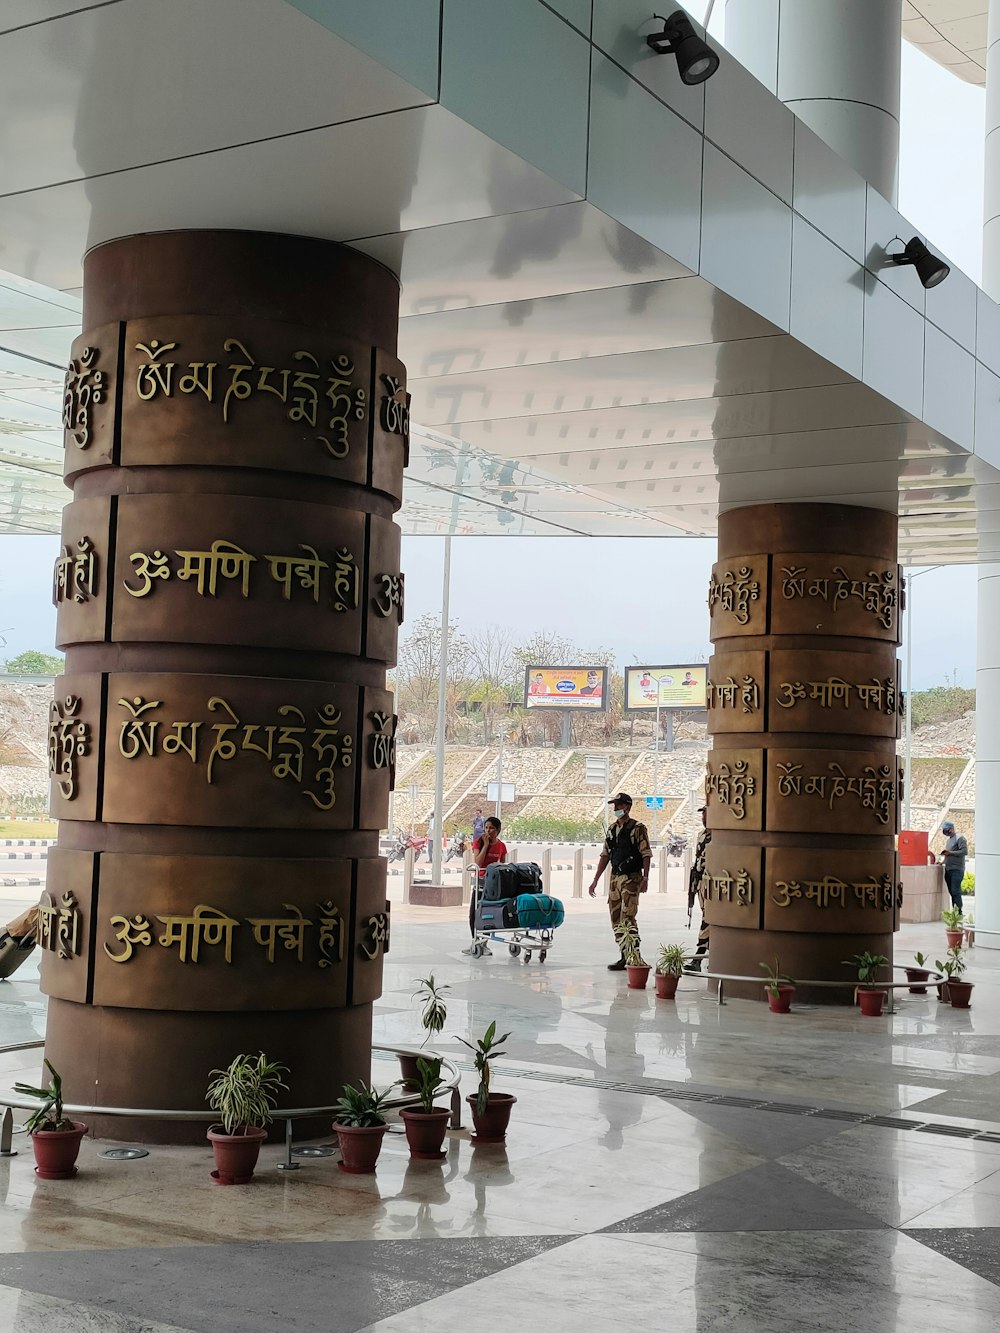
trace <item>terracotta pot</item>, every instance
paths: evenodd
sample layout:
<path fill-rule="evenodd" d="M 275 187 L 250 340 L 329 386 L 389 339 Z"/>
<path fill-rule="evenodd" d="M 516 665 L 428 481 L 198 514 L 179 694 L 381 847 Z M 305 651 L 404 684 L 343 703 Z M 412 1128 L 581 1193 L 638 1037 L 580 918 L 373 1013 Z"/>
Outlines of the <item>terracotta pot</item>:
<path fill-rule="evenodd" d="M 970 1007 L 971 1001 L 971 995 L 974 983 L 952 979 L 948 984 L 951 1007 L 964 1009 Z"/>
<path fill-rule="evenodd" d="M 512 1109 L 517 1100 L 515 1096 L 508 1094 L 489 1092 L 486 1113 L 480 1116 L 476 1106 L 476 1095 L 470 1095 L 466 1099 L 470 1106 L 475 1132 L 471 1141 L 478 1144 L 502 1143 L 504 1141 Z"/>
<path fill-rule="evenodd" d="M 414 1108 L 404 1108 L 400 1113 L 403 1120 L 411 1157 L 423 1160 L 443 1160 L 447 1155 L 442 1149 L 448 1127 L 450 1112 L 449 1108 L 435 1108 L 430 1112 Z"/>
<path fill-rule="evenodd" d="M 418 1056 L 399 1053 L 398 1057 L 400 1068 L 403 1091 L 417 1091 L 419 1087 L 419 1076 L 417 1065 Z"/>
<path fill-rule="evenodd" d="M 645 965 L 639 966 L 627 965 L 626 970 L 628 978 L 628 988 L 637 989 L 645 989 L 647 983 L 650 970 L 650 965 Z"/>
<path fill-rule="evenodd" d="M 211 1173 L 213 1181 L 222 1185 L 235 1185 L 248 1183 L 252 1179 L 259 1155 L 260 1148 L 267 1136 L 267 1130 L 257 1127 L 244 1127 L 242 1132 L 231 1135 L 224 1133 L 219 1126 L 211 1126 L 207 1132 L 207 1138 L 212 1144 L 217 1168 Z"/>
<path fill-rule="evenodd" d="M 950 929 L 946 930 L 946 937 L 948 948 L 959 947 L 962 945 L 964 937 L 964 929 L 959 928 L 952 930 Z"/>
<path fill-rule="evenodd" d="M 929 971 L 924 969 L 907 967 L 905 970 L 908 982 L 910 982 L 909 991 L 913 994 L 927 994 L 927 989 L 926 985 L 918 984 L 925 982 L 929 979 Z"/>
<path fill-rule="evenodd" d="M 879 989 L 865 989 L 859 988 L 857 993 L 862 1015 L 877 1017 L 881 1016 L 886 996 L 886 991 Z"/>
<path fill-rule="evenodd" d="M 377 1160 L 381 1149 L 386 1126 L 359 1127 L 349 1126 L 334 1123 L 333 1128 L 337 1135 L 342 1160 L 338 1164 L 341 1171 L 352 1174 L 370 1174 L 375 1172 Z"/>
<path fill-rule="evenodd" d="M 655 990 L 657 998 L 670 999 L 675 998 L 679 980 L 677 974 L 663 974 L 657 971 L 654 975 Z"/>
<path fill-rule="evenodd" d="M 77 1174 L 76 1163 L 82 1139 L 89 1129 L 83 1122 L 73 1120 L 72 1124 L 75 1128 L 67 1130 L 37 1130 L 32 1132 L 31 1136 L 36 1164 L 35 1173 L 42 1179 L 69 1179 Z"/>
<path fill-rule="evenodd" d="M 768 986 L 766 993 L 771 1011 L 777 1013 L 790 1013 L 791 1000 L 795 992 L 795 986 L 786 984 L 779 984 L 777 996 Z"/>

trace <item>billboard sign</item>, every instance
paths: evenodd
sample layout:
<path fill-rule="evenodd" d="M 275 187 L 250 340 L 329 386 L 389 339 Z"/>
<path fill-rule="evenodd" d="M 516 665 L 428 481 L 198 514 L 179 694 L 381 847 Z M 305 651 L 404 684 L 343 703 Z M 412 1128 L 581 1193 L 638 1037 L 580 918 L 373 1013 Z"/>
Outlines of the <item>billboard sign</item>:
<path fill-rule="evenodd" d="M 625 712 L 630 713 L 653 713 L 657 708 L 673 710 L 706 708 L 707 669 L 705 664 L 645 666 L 628 666 L 625 671 Z"/>
<path fill-rule="evenodd" d="M 607 707 L 608 667 L 578 666 L 569 667 L 529 666 L 525 670 L 525 685 L 524 706 L 529 709 L 546 708 L 604 711 Z"/>

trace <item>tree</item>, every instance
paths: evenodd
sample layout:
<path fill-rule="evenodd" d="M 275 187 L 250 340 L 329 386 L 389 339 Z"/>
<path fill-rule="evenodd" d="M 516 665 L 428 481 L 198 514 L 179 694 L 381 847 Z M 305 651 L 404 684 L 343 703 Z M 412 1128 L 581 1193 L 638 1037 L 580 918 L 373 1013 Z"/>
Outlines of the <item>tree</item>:
<path fill-rule="evenodd" d="M 13 658 L 7 660 L 4 665 L 5 672 L 12 675 L 34 675 L 57 676 L 64 671 L 64 659 L 59 656 L 44 653 L 38 650 L 28 650 Z"/>

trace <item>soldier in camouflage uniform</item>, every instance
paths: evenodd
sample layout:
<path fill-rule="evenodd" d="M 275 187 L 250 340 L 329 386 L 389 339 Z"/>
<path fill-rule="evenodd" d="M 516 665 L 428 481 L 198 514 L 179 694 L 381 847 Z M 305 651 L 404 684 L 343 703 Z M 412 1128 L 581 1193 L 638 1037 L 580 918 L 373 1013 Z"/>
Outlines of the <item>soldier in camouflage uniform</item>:
<path fill-rule="evenodd" d="M 624 919 L 636 920 L 639 894 L 647 892 L 651 851 L 646 826 L 630 818 L 632 797 L 621 791 L 607 803 L 614 808 L 615 820 L 609 827 L 593 881 L 589 888 L 589 896 L 595 896 L 597 884 L 609 862 L 612 870 L 608 899 L 612 930 Z M 607 968 L 612 971 L 623 971 L 626 965 L 623 956 Z"/>
<path fill-rule="evenodd" d="M 689 970 L 700 971 L 703 959 L 709 949 L 709 928 L 705 918 L 705 885 L 707 850 L 712 835 L 706 824 L 706 807 L 701 807 L 700 812 L 703 827 L 698 836 L 689 878 L 688 895 L 688 924 L 690 924 L 695 898 L 699 897 L 701 908 L 701 922 L 699 930 L 695 958 L 689 965 Z"/>

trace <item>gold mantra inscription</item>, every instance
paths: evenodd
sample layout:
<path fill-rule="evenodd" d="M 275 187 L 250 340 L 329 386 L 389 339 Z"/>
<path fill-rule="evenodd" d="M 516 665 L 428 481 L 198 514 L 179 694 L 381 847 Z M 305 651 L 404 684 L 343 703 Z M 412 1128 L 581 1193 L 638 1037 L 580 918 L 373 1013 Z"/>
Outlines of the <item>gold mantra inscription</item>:
<path fill-rule="evenodd" d="M 903 711 L 903 701 L 893 678 L 886 678 L 880 681 L 874 677 L 870 678 L 870 683 L 852 683 L 831 675 L 826 681 L 782 681 L 776 688 L 776 702 L 783 708 L 793 708 L 799 700 L 817 701 L 822 708 L 830 708 L 839 703 L 846 711 L 854 695 L 866 711 L 874 710 L 892 716 Z"/>
<path fill-rule="evenodd" d="M 349 451 L 348 427 L 350 420 L 365 421 L 368 409 L 367 389 L 354 381 L 355 367 L 352 358 L 342 353 L 322 363 L 311 351 L 300 349 L 290 353 L 291 366 L 284 368 L 259 364 L 242 340 L 230 336 L 221 345 L 229 362 L 169 359 L 169 354 L 178 351 L 181 343 L 154 338 L 134 345 L 147 359 L 137 367 L 135 385 L 138 398 L 145 403 L 177 396 L 202 396 L 207 403 L 220 406 L 223 422 L 230 423 L 235 404 L 266 395 L 278 401 L 286 410 L 284 414 L 289 422 L 322 431 L 314 437 L 335 460 L 345 458 Z"/>
<path fill-rule="evenodd" d="M 48 732 L 48 766 L 50 778 L 57 781 L 60 794 L 64 800 L 72 801 L 77 793 L 77 760 L 88 755 L 91 737 L 90 725 L 79 717 L 81 702 L 79 696 L 67 695 L 63 701 L 53 700 L 50 706 Z"/>
<path fill-rule="evenodd" d="M 881 625 L 887 629 L 892 629 L 898 597 L 895 568 L 869 571 L 861 578 L 851 578 L 840 565 L 832 567 L 832 576 L 810 577 L 806 566 L 782 567 L 781 595 L 786 600 L 805 598 L 823 600 L 837 610 L 841 602 L 851 599 L 859 600 L 867 611 L 873 614 Z"/>
<path fill-rule="evenodd" d="M 717 684 L 711 680 L 707 681 L 706 694 L 706 704 L 708 708 L 735 709 L 741 705 L 744 714 L 751 714 L 759 710 L 759 687 L 754 677 L 746 674 L 738 685 L 732 676 L 726 677 L 726 682 Z"/>
<path fill-rule="evenodd" d="M 110 387 L 110 375 L 95 368 L 100 355 L 99 349 L 88 346 L 84 348 L 79 357 L 70 361 L 65 375 L 63 399 L 62 424 L 81 450 L 86 449 L 92 441 L 92 408 L 103 402 Z"/>
<path fill-rule="evenodd" d="M 224 539 L 217 539 L 205 550 L 134 552 L 129 555 L 136 584 L 123 580 L 126 591 L 135 598 L 143 598 L 154 592 L 156 581 L 190 582 L 199 596 L 217 597 L 227 583 L 236 583 L 244 600 L 251 597 L 252 566 L 266 560 L 270 577 L 280 586 L 282 599 L 291 602 L 297 590 L 306 593 L 315 604 L 319 604 L 325 578 L 323 571 L 329 570 L 329 604 L 335 612 L 342 613 L 357 609 L 360 603 L 360 570 L 355 557 L 348 548 L 339 548 L 328 562 L 311 545 L 299 543 L 300 555 L 266 553 L 259 557 Z M 402 576 L 376 575 L 374 587 L 380 591 L 385 580 Z M 379 610 L 378 592 L 372 600 Z"/>
<path fill-rule="evenodd" d="M 69 890 L 62 895 L 61 906 L 55 906 L 48 892 L 43 890 L 38 909 L 38 940 L 41 947 L 57 954 L 60 959 L 67 960 L 79 956 L 82 931 L 82 916 L 75 895 Z"/>
<path fill-rule="evenodd" d="M 838 906 L 842 908 L 851 905 L 887 912 L 902 904 L 902 885 L 894 885 L 891 875 L 884 875 L 856 881 L 846 881 L 831 875 L 813 881 L 775 881 L 776 891 L 771 900 L 781 909 L 790 907 L 794 901 L 805 899 L 821 909 Z"/>
<path fill-rule="evenodd" d="M 734 876 L 726 871 L 713 875 L 705 875 L 702 882 L 704 886 L 703 892 L 705 901 L 710 901 L 714 898 L 718 901 L 735 902 L 740 906 L 752 906 L 754 899 L 754 888 L 752 878 L 745 868 L 741 868 Z"/>
<path fill-rule="evenodd" d="M 896 783 L 892 768 L 888 765 L 864 767 L 860 775 L 848 776 L 838 762 L 829 762 L 826 774 L 803 774 L 804 765 L 795 763 L 778 763 L 777 768 L 780 775 L 777 785 L 778 794 L 783 797 L 816 797 L 825 802 L 832 811 L 837 801 L 850 797 L 856 798 L 862 808 L 872 810 L 879 822 L 888 824 L 893 813 L 896 797 Z"/>
<path fill-rule="evenodd" d="M 760 592 L 760 582 L 753 578 L 753 569 L 749 566 L 743 566 L 736 570 L 725 570 L 720 579 L 713 570 L 709 586 L 708 603 L 710 615 L 714 613 L 716 606 L 729 613 L 741 625 L 746 625 L 750 617 L 750 603 L 759 600 Z"/>
<path fill-rule="evenodd" d="M 707 774 L 705 785 L 706 797 L 714 794 L 720 803 L 726 806 L 734 818 L 741 820 L 746 816 L 746 798 L 754 795 L 756 791 L 756 780 L 748 771 L 748 763 L 744 760 L 736 760 L 731 765 L 727 762 L 720 763 L 715 771 Z"/>
<path fill-rule="evenodd" d="M 52 601 L 55 606 L 71 599 L 78 603 L 85 603 L 96 595 L 97 563 L 93 545 L 89 537 L 85 536 L 77 540 L 77 554 L 72 553 L 69 546 L 64 547 L 54 563 Z"/>
<path fill-rule="evenodd" d="M 177 948 L 177 957 L 182 964 L 199 962 L 204 949 L 221 948 L 225 964 L 233 963 L 233 938 L 235 932 L 249 925 L 254 943 L 263 949 L 269 966 L 274 964 L 279 941 L 283 951 L 292 954 L 299 964 L 305 961 L 306 933 L 316 931 L 317 965 L 322 970 L 344 960 L 345 925 L 338 908 L 330 901 L 317 905 L 317 920 L 308 919 L 296 905 L 282 904 L 285 914 L 267 918 L 237 919 L 212 906 L 198 904 L 191 915 L 157 915 L 152 918 L 164 927 L 159 936 L 147 916 L 140 914 L 130 916 L 115 914 L 108 919 L 115 939 L 122 947 L 116 953 L 106 941 L 103 946 L 106 954 L 114 963 L 125 963 L 132 958 L 137 948 L 149 947 L 155 942 L 165 948 Z"/>
<path fill-rule="evenodd" d="M 336 802 L 336 770 L 350 768 L 354 762 L 355 742 L 353 735 L 340 732 L 341 713 L 331 702 L 316 710 L 319 726 L 307 727 L 305 713 L 292 704 L 282 704 L 275 710 L 283 722 L 272 724 L 244 724 L 227 700 L 215 695 L 206 704 L 209 713 L 224 712 L 231 720 L 212 723 L 186 720 L 170 723 L 150 715 L 162 706 L 162 701 L 147 701 L 140 697 L 116 701 L 130 715 L 121 722 L 118 749 L 123 758 L 133 761 L 144 754 L 151 758 L 184 752 L 193 764 L 199 764 L 211 737 L 205 774 L 208 785 L 214 783 L 216 763 L 233 761 L 239 754 L 256 753 L 272 764 L 271 775 L 278 780 L 288 779 L 303 787 L 303 793 L 319 810 L 331 810 Z M 307 745 L 319 766 L 306 778 Z M 306 779 L 319 785 L 318 792 L 303 785 Z"/>
<path fill-rule="evenodd" d="M 374 726 L 374 733 L 371 738 L 370 764 L 376 770 L 389 769 L 394 778 L 396 759 L 396 745 L 395 734 L 398 719 L 394 715 L 379 711 L 368 714 Z"/>

